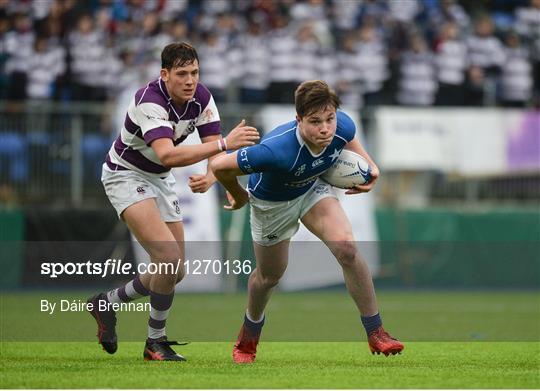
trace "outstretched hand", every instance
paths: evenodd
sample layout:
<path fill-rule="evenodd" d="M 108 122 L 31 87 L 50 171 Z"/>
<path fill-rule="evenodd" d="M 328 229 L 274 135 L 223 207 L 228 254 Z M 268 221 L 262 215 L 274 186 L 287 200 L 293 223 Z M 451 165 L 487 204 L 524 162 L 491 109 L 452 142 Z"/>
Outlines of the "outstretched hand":
<path fill-rule="evenodd" d="M 254 145 L 260 138 L 259 134 L 256 128 L 249 126 L 245 126 L 245 119 L 242 119 L 240 123 L 233 129 L 225 139 L 227 146 L 227 150 L 234 150 L 238 149 L 242 147 Z"/>

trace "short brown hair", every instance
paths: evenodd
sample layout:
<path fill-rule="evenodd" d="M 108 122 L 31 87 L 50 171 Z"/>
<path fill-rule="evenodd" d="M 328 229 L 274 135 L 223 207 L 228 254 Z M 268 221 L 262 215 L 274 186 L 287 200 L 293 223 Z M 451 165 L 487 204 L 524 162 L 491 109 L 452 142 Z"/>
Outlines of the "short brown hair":
<path fill-rule="evenodd" d="M 321 80 L 312 80 L 301 83 L 295 91 L 295 106 L 297 114 L 301 119 L 306 116 L 325 109 L 330 106 L 336 109 L 340 107 L 341 101 L 333 89 L 331 89 L 327 83 Z"/>
<path fill-rule="evenodd" d="M 198 61 L 198 55 L 196 49 L 191 45 L 185 42 L 177 42 L 166 45 L 163 50 L 161 56 L 162 68 L 171 70 L 170 69 L 178 67 L 182 67 L 191 64 L 196 60 Z"/>

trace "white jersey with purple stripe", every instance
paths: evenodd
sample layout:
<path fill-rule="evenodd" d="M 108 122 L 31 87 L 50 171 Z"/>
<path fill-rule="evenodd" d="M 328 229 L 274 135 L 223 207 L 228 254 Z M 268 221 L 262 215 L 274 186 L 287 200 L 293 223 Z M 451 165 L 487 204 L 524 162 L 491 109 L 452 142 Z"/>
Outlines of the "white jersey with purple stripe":
<path fill-rule="evenodd" d="M 144 87 L 138 90 L 130 104 L 120 134 L 113 144 L 106 158 L 106 163 L 110 169 L 115 170 L 129 169 L 150 175 L 163 177 L 169 173 L 169 168 L 163 166 L 151 146 L 152 141 L 161 138 L 169 138 L 173 140 L 174 145 L 178 145 L 197 129 L 201 138 L 212 135 L 219 135 L 221 131 L 219 114 L 213 98 L 209 90 L 202 83 L 198 84 L 193 98 L 181 106 L 176 105 L 170 97 L 162 80 L 158 79 L 149 83 Z"/>

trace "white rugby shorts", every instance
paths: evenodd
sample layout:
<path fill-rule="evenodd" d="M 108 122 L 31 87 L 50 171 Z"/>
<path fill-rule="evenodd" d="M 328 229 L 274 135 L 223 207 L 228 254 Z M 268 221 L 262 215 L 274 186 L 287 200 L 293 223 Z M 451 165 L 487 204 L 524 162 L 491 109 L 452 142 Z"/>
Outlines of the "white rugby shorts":
<path fill-rule="evenodd" d="M 102 170 L 102 175 L 101 179 L 107 195 L 118 215 L 121 219 L 121 213 L 128 207 L 145 199 L 152 198 L 156 198 L 156 203 L 164 222 L 178 222 L 182 221 L 182 213 L 178 196 L 174 190 L 175 179 L 171 172 L 164 178 L 148 176 L 138 172 L 130 170 L 123 170 L 113 171 L 104 163 Z"/>
<path fill-rule="evenodd" d="M 253 241 L 262 246 L 270 246 L 292 237 L 298 231 L 300 224 L 300 219 L 317 203 L 321 200 L 328 197 L 338 198 L 332 186 L 320 179 L 318 179 L 308 192 L 292 200 L 286 201 L 268 201 L 259 199 L 250 194 L 250 220 L 252 237 Z"/>

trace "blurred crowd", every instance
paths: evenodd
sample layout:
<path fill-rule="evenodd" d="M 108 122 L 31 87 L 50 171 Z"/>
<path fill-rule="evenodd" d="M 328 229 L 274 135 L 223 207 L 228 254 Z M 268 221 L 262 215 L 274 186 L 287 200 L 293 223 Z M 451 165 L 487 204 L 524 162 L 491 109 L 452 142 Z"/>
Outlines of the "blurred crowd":
<path fill-rule="evenodd" d="M 172 41 L 188 41 L 195 45 L 200 54 L 201 80 L 211 90 L 217 102 L 234 101 L 245 103 L 291 103 L 296 84 L 307 79 L 323 78 L 336 88 L 345 104 L 360 107 L 384 104 L 424 106 L 433 105 L 498 105 L 520 107 L 537 105 L 540 100 L 540 0 L 491 0 L 473 1 L 436 0 L 62 0 L 0 0 L 0 99 L 17 100 L 105 101 L 137 88 L 159 76 L 161 49 Z"/>

